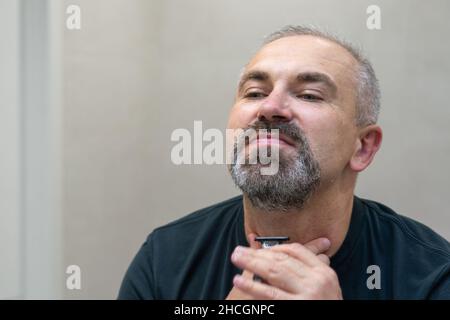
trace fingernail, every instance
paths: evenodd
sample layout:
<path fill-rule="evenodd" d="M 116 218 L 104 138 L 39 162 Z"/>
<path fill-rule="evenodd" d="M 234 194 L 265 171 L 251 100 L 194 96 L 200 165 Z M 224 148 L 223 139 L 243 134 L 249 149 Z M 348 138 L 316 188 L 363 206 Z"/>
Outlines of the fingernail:
<path fill-rule="evenodd" d="M 242 284 L 243 280 L 241 275 L 236 275 L 233 280 L 233 283 L 236 285 Z"/>
<path fill-rule="evenodd" d="M 324 245 L 324 246 L 329 247 L 331 245 L 331 241 L 327 238 L 324 238 L 322 241 Z"/>
<path fill-rule="evenodd" d="M 238 259 L 241 255 L 242 251 L 242 249 L 239 245 L 238 247 L 236 247 L 232 255 L 232 259 L 234 260 Z"/>

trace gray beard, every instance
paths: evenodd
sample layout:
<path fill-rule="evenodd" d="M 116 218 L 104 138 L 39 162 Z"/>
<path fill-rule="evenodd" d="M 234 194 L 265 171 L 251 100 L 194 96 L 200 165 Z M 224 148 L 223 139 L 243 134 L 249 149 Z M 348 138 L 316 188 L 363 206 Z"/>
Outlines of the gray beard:
<path fill-rule="evenodd" d="M 272 125 L 272 129 L 279 129 L 280 134 L 285 134 L 294 140 L 298 146 L 298 152 L 294 157 L 291 155 L 285 155 L 281 149 L 279 153 L 279 171 L 274 175 L 261 175 L 260 170 L 263 165 L 259 163 L 253 164 L 246 163 L 242 164 L 235 160 L 228 168 L 232 178 L 237 187 L 246 195 L 255 208 L 265 211 L 287 211 L 291 209 L 302 209 L 306 202 L 316 189 L 320 183 L 320 168 L 318 163 L 314 156 L 304 133 L 298 128 L 290 124 Z"/>

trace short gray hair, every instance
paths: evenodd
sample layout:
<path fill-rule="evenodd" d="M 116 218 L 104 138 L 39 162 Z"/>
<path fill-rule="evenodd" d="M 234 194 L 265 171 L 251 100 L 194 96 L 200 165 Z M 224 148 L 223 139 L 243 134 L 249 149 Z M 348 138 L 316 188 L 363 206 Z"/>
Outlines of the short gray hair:
<path fill-rule="evenodd" d="M 328 32 L 322 31 L 316 28 L 301 26 L 287 26 L 267 36 L 263 44 L 264 45 L 284 37 L 295 36 L 308 35 L 328 40 L 333 42 L 343 47 L 358 61 L 359 65 L 356 76 L 357 87 L 356 108 L 356 124 L 359 126 L 374 124 L 377 122 L 380 109 L 380 91 L 378 81 L 372 66 L 368 59 L 363 55 L 362 51 L 351 44 Z"/>

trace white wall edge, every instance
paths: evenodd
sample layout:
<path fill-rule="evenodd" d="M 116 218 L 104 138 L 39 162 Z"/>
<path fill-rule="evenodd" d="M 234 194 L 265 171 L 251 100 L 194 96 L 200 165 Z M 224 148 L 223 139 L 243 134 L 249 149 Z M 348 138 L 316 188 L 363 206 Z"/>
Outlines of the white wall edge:
<path fill-rule="evenodd" d="M 22 294 L 25 299 L 62 299 L 64 270 L 62 266 L 62 208 L 61 193 L 62 164 L 61 141 L 62 127 L 61 70 L 61 57 L 62 51 L 61 30 L 64 26 L 61 22 L 62 11 L 60 2 L 56 0 L 21 0 L 21 66 L 22 146 L 22 227 L 23 232 L 22 255 Z"/>

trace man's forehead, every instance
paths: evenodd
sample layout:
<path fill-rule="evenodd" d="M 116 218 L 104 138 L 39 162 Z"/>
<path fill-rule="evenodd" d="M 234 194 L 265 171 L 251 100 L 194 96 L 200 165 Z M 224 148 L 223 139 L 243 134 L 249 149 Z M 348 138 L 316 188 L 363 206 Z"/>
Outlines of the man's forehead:
<path fill-rule="evenodd" d="M 344 48 L 338 44 L 326 39 L 307 35 L 303 36 L 290 36 L 279 39 L 265 45 L 259 50 L 246 66 L 245 71 L 252 69 L 264 69 L 276 66 L 279 71 L 282 71 L 283 67 L 290 71 L 292 66 L 299 66 L 322 68 L 331 73 L 340 73 L 344 70 L 349 68 L 352 70 L 357 63 L 356 59 Z"/>

